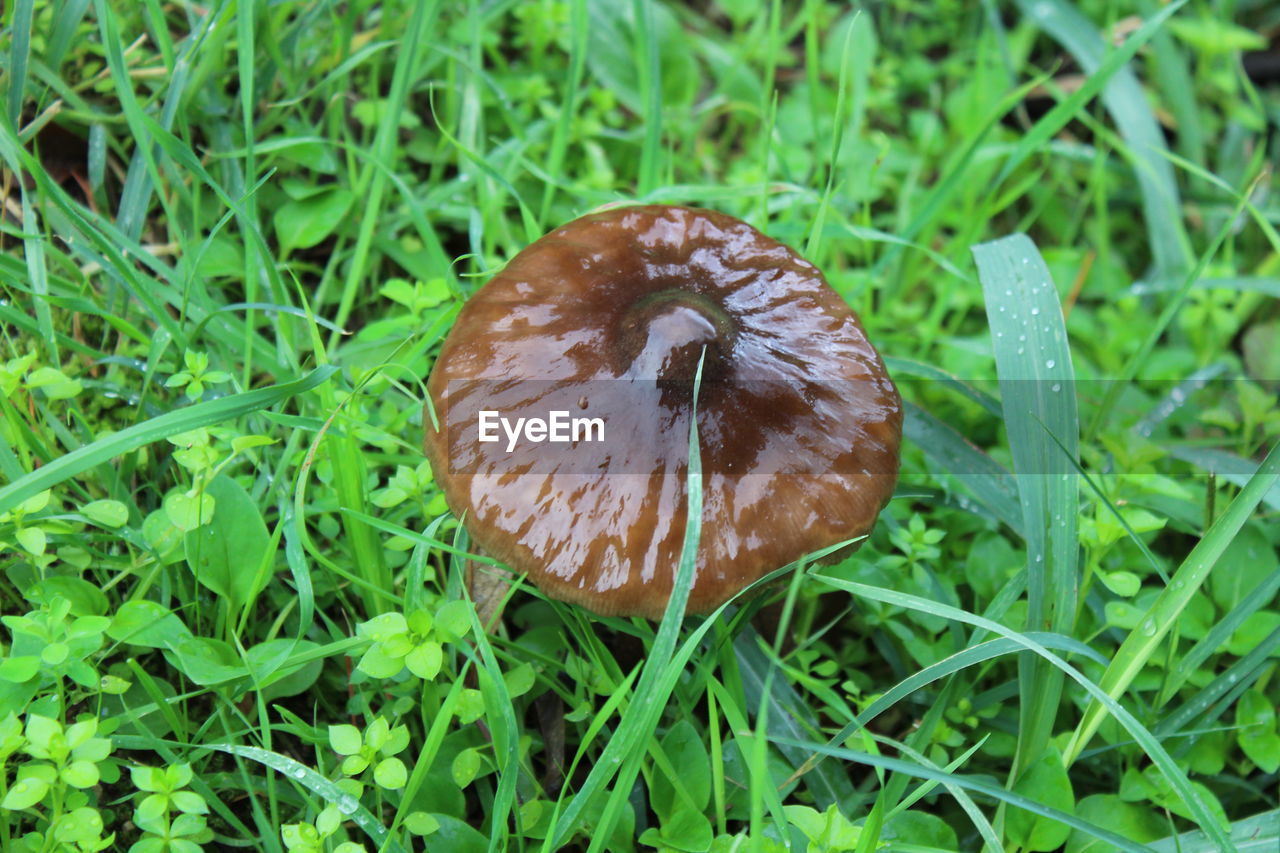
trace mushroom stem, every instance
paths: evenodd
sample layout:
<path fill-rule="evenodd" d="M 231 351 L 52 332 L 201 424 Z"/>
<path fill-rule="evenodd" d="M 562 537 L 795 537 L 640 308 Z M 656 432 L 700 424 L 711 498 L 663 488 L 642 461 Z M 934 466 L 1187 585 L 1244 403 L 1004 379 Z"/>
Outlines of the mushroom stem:
<path fill-rule="evenodd" d="M 501 621 L 504 602 L 515 576 L 512 572 L 493 565 L 480 564 L 468 559 L 465 569 L 465 579 L 468 592 L 475 604 L 478 618 L 480 623 L 487 633 L 494 633 Z"/>

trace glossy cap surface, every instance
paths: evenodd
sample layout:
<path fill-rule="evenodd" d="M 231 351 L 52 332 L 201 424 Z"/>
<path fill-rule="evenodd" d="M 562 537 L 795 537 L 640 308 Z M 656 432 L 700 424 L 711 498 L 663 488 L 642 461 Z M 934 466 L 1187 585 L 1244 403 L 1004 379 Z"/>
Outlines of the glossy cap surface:
<path fill-rule="evenodd" d="M 704 376 L 697 409 L 704 487 L 703 525 L 689 612 L 708 612 L 758 578 L 805 555 L 866 533 L 893 490 L 897 475 L 902 416 L 899 395 L 854 314 L 815 268 L 792 250 L 737 219 L 713 211 L 667 206 L 613 208 L 572 221 L 528 246 L 466 303 L 443 346 L 428 383 L 439 430 L 427 415 L 425 448 L 446 499 L 485 552 L 528 576 L 546 594 L 605 615 L 661 616 L 669 597 L 685 528 L 688 443 L 694 373 L 705 346 Z M 482 411 L 499 412 L 511 421 L 557 411 L 603 421 L 603 441 L 538 442 L 479 441 Z"/>

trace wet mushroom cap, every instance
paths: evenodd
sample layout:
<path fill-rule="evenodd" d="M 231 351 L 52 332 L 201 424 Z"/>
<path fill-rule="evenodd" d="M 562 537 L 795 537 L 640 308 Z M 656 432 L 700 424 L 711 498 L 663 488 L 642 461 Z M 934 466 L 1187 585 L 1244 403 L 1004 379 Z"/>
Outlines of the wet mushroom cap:
<path fill-rule="evenodd" d="M 704 488 L 703 524 L 688 612 L 708 612 L 762 576 L 803 556 L 865 534 L 891 494 L 897 476 L 902 413 L 900 397 L 854 313 L 817 270 L 792 250 L 733 217 L 707 210 L 655 205 L 614 208 L 572 221 L 528 246 L 464 305 L 435 363 L 428 386 L 439 429 L 427 418 L 425 449 L 447 501 L 484 552 L 528 576 L 546 594 L 602 614 L 660 617 L 669 598 L 685 529 L 689 422 L 697 360 L 706 351 L 697 410 Z M 568 443 L 505 431 L 521 417 L 549 420 L 552 413 L 600 421 L 600 441 L 589 423 Z"/>

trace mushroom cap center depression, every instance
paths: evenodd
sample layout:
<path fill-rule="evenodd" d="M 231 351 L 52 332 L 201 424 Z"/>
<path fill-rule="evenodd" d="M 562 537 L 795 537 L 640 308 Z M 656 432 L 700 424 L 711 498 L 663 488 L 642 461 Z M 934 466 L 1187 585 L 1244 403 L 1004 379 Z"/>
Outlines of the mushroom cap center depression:
<path fill-rule="evenodd" d="M 703 378 L 716 378 L 722 375 L 735 333 L 735 325 L 724 309 L 705 296 L 678 290 L 666 290 L 645 297 L 626 310 L 621 320 L 617 342 L 621 362 L 627 366 L 627 373 L 634 378 L 651 378 L 663 383 L 683 384 L 693 381 L 705 346 L 706 355 L 703 365 Z"/>

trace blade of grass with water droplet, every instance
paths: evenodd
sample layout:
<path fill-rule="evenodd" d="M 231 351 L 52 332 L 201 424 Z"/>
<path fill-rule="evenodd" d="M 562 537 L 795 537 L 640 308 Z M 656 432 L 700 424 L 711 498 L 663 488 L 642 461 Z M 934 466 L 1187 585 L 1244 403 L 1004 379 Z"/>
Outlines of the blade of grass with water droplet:
<path fill-rule="evenodd" d="M 1227 709 L 1234 706 L 1242 693 L 1251 688 L 1258 679 L 1273 670 L 1274 664 L 1270 660 L 1276 650 L 1280 648 L 1280 626 L 1274 630 L 1255 647 L 1220 674 L 1197 694 L 1163 719 L 1152 730 L 1157 736 L 1166 737 L 1178 733 L 1195 722 L 1201 727 L 1209 726 Z"/>
<path fill-rule="evenodd" d="M 1254 613 L 1271 603 L 1280 589 L 1280 570 L 1277 570 L 1260 582 L 1251 590 L 1197 642 L 1181 657 L 1176 666 L 1170 666 L 1164 683 L 1154 703 L 1155 708 L 1161 708 L 1204 662 L 1227 642 L 1234 632 Z"/>
<path fill-rule="evenodd" d="M 1150 659 L 1193 596 L 1203 584 L 1223 553 L 1272 486 L 1280 480 L 1280 443 L 1270 451 L 1248 483 L 1181 564 L 1171 580 L 1116 652 L 1100 683 L 1106 694 L 1114 699 L 1122 695 Z M 1064 760 L 1068 765 L 1078 757 L 1108 712 L 1108 707 L 1095 699 L 1086 710 L 1064 752 Z"/>
<path fill-rule="evenodd" d="M 343 791 L 336 783 L 309 767 L 287 756 L 257 747 L 228 743 L 192 744 L 193 748 L 216 750 L 254 761 L 276 770 L 283 775 L 297 782 L 327 803 L 334 805 L 347 819 L 356 823 L 374 843 L 377 849 L 391 853 L 405 853 L 404 847 L 389 835 L 385 827 L 355 798 Z"/>
<path fill-rule="evenodd" d="M 1027 553 L 1028 629 L 1072 634 L 1078 592 L 1078 475 L 1072 463 L 1078 456 L 1079 424 L 1071 361 L 1064 320 L 1050 273 L 1034 244 L 1024 235 L 1014 235 L 972 248 L 984 294 L 1014 470 L 1021 506 Z M 1012 769 L 1014 778 L 1043 751 L 1053 733 L 1063 679 L 1042 662 L 1024 657 L 1020 665 L 1020 726 L 1017 756 Z"/>

